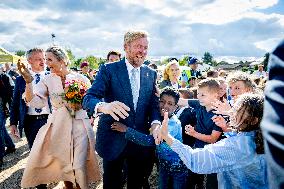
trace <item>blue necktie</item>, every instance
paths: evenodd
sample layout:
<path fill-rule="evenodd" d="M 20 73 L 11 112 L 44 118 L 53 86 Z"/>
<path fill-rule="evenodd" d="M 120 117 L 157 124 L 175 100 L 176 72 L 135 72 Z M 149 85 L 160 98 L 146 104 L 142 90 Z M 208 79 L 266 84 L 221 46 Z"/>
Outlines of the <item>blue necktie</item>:
<path fill-rule="evenodd" d="M 40 74 L 35 74 L 35 83 L 37 84 L 40 80 Z M 41 113 L 42 111 L 42 109 L 35 108 L 35 110 L 37 113 Z"/>
<path fill-rule="evenodd" d="M 137 104 L 139 95 L 138 84 L 139 75 L 137 74 L 139 74 L 139 70 L 135 68 L 134 67 L 131 71 L 131 80 L 130 80 L 132 92 L 133 98 L 134 110 L 136 111 Z"/>

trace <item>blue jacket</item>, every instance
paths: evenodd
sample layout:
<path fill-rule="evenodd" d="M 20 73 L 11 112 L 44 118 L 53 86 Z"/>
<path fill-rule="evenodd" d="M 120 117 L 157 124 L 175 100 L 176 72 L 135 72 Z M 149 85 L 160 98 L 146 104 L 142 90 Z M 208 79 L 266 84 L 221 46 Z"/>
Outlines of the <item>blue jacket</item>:
<path fill-rule="evenodd" d="M 154 120 L 160 120 L 160 115 L 158 105 L 158 98 L 155 94 L 155 83 L 157 76 L 156 72 L 144 65 L 141 66 L 140 71 L 140 83 L 139 100 L 138 98 L 136 113 L 134 110 L 133 100 L 131 86 L 125 61 L 123 58 L 121 61 L 113 63 L 102 65 L 91 88 L 88 91 L 83 101 L 83 108 L 86 109 L 89 115 L 93 115 L 95 106 L 104 99 L 104 102 L 109 103 L 115 101 L 123 102 L 125 104 L 130 108 L 129 116 L 125 119 L 119 120 L 125 125 L 145 134 L 149 133 L 150 123 Z M 125 138 L 123 133 L 111 130 L 111 124 L 115 121 L 110 115 L 102 114 L 99 119 L 96 137 L 96 149 L 99 155 L 107 160 L 113 160 L 119 156 L 127 145 L 127 141 Z"/>
<path fill-rule="evenodd" d="M 266 84 L 265 92 L 265 96 L 263 118 L 261 123 L 261 127 L 263 134 L 265 146 L 265 151 L 266 157 L 268 164 L 268 168 L 269 188 L 273 189 L 276 188 L 284 188 L 284 163 L 283 159 L 284 153 L 284 114 L 284 54 L 284 42 L 283 40 L 271 54 L 270 54 L 268 66 L 269 75 L 269 79 Z"/>
<path fill-rule="evenodd" d="M 13 98 L 10 109 L 10 124 L 18 126 L 19 131 L 20 133 L 21 138 L 22 136 L 22 132 L 24 125 L 24 121 L 28 108 L 25 102 L 22 98 L 22 96 L 25 91 L 26 82 L 25 81 L 22 76 L 18 76 L 16 79 L 15 84 L 13 95 Z"/>

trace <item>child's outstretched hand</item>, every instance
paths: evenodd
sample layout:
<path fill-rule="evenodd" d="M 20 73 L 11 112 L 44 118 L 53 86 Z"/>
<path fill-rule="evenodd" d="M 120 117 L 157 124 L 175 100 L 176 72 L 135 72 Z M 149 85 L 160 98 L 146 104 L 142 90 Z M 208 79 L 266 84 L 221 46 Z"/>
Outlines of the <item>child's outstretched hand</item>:
<path fill-rule="evenodd" d="M 185 132 L 187 135 L 194 136 L 196 132 L 193 126 L 189 125 L 186 125 L 185 128 Z"/>
<path fill-rule="evenodd" d="M 230 129 L 228 129 L 228 125 L 225 119 L 221 116 L 220 116 L 215 115 L 211 118 L 214 123 L 221 128 L 222 128 L 223 131 L 226 132 L 230 131 Z"/>
<path fill-rule="evenodd" d="M 169 117 L 168 116 L 168 112 L 164 112 L 164 118 L 162 123 L 162 127 L 161 132 L 163 140 L 164 139 L 168 136 L 168 123 Z"/>
<path fill-rule="evenodd" d="M 162 138 L 166 141 L 167 144 L 171 146 L 173 142 L 174 138 L 168 133 L 168 120 L 169 122 L 168 112 L 164 112 L 164 119 L 162 123 L 162 127 L 160 131 L 161 131 Z"/>
<path fill-rule="evenodd" d="M 216 114 L 229 115 L 229 111 L 231 110 L 231 106 L 230 105 L 227 101 L 225 102 L 224 103 L 218 100 L 214 101 L 216 102 L 212 102 L 212 108 L 214 109 L 216 109 L 212 112 Z"/>
<path fill-rule="evenodd" d="M 111 125 L 111 129 L 115 131 L 122 132 L 126 132 L 127 130 L 127 126 L 119 122 L 115 122 Z"/>

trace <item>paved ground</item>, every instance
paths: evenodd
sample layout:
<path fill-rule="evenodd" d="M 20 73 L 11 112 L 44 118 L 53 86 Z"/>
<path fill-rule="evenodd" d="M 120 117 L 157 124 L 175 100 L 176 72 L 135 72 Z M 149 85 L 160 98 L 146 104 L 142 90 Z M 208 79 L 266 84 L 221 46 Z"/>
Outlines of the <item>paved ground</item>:
<path fill-rule="evenodd" d="M 29 150 L 26 139 L 25 138 L 15 141 L 14 141 L 17 149 L 15 153 L 11 154 L 8 155 L 4 157 L 4 164 L 0 173 L 0 189 L 21 189 L 20 185 L 21 179 L 27 160 L 27 158 L 29 154 Z M 157 185 L 156 176 L 156 171 L 155 167 L 153 173 L 150 178 L 151 188 L 155 189 Z M 102 187 L 102 183 L 100 182 L 98 183 L 93 183 L 90 185 L 90 189 L 101 189 Z M 48 189 L 59 189 L 63 187 L 58 186 L 58 183 L 52 183 L 48 185 Z M 100 163 L 101 165 L 101 160 Z"/>

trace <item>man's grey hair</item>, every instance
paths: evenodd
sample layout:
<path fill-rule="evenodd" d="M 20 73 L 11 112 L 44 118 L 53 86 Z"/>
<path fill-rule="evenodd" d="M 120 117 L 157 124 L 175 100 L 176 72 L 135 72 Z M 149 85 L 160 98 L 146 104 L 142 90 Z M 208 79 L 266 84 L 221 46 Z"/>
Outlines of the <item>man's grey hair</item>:
<path fill-rule="evenodd" d="M 56 46 L 52 46 L 50 47 L 45 51 L 48 52 L 53 53 L 53 54 L 56 58 L 59 61 L 63 60 L 64 61 L 66 65 L 70 64 L 69 58 L 67 53 L 62 47 Z"/>
<path fill-rule="evenodd" d="M 124 36 L 124 45 L 127 44 L 128 44 L 133 41 L 140 38 L 148 38 L 148 33 L 146 31 L 140 30 L 129 30 L 131 31 L 127 31 Z"/>
<path fill-rule="evenodd" d="M 44 53 L 44 49 L 38 47 L 34 47 L 36 48 L 33 48 L 27 51 L 26 54 L 26 58 L 27 60 L 31 57 L 32 53 L 36 52 L 40 52 Z"/>

